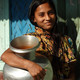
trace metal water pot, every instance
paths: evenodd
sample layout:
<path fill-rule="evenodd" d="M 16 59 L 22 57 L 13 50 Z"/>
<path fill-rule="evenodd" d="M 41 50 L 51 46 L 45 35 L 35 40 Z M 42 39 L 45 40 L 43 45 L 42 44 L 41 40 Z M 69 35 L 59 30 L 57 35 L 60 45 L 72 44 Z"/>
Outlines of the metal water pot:
<path fill-rule="evenodd" d="M 15 52 L 16 55 L 23 58 L 28 59 L 35 62 L 35 63 L 39 64 L 42 68 L 47 69 L 46 74 L 44 78 L 44 80 L 52 80 L 53 76 L 53 72 L 50 61 L 45 57 L 41 56 L 35 56 L 35 52 L 38 47 L 39 47 L 40 43 L 38 39 L 34 36 L 28 35 L 24 35 L 19 37 L 18 37 L 12 40 L 10 44 L 10 49 Z M 10 66 L 7 64 L 5 64 L 3 70 L 3 74 L 4 80 L 33 80 L 33 78 L 30 73 L 26 70 Z"/>

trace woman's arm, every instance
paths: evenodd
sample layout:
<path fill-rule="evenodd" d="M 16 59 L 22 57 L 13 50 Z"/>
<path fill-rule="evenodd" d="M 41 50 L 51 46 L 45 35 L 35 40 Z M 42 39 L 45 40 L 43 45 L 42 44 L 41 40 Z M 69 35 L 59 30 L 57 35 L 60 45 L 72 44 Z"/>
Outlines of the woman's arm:
<path fill-rule="evenodd" d="M 33 76 L 34 80 L 38 79 L 37 80 L 40 80 L 40 77 L 43 79 L 45 75 L 45 70 L 42 67 L 35 63 L 29 60 L 21 58 L 15 55 L 13 51 L 11 51 L 10 49 L 8 49 L 2 54 L 1 59 L 2 60 L 9 65 L 14 67 L 22 68 L 28 70 L 30 73 Z M 35 78 L 36 78 L 36 79 Z"/>

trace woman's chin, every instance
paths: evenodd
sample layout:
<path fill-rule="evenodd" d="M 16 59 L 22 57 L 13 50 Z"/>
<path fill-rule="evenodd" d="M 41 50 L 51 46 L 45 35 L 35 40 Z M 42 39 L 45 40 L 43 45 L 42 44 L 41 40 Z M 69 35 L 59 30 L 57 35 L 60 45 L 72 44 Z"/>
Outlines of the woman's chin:
<path fill-rule="evenodd" d="M 52 29 L 52 26 L 46 26 L 45 30 L 47 30 L 47 31 Z"/>

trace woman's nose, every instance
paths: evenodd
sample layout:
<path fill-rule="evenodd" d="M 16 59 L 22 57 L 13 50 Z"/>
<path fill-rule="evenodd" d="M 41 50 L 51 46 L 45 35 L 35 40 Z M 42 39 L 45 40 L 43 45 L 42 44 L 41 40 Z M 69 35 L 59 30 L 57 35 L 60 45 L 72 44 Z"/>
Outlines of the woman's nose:
<path fill-rule="evenodd" d="M 46 20 L 50 20 L 50 17 L 47 13 L 45 17 Z"/>

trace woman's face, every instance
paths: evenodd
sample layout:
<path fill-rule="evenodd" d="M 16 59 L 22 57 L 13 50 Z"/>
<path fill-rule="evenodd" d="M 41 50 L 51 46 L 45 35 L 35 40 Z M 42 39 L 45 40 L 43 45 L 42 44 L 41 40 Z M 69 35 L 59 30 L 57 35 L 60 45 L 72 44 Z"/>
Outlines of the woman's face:
<path fill-rule="evenodd" d="M 36 22 L 38 26 L 39 26 L 46 30 L 51 30 L 55 23 L 56 18 L 54 10 L 52 9 L 48 3 L 44 3 L 44 4 L 39 5 L 35 11 L 34 16 L 34 22 Z"/>

